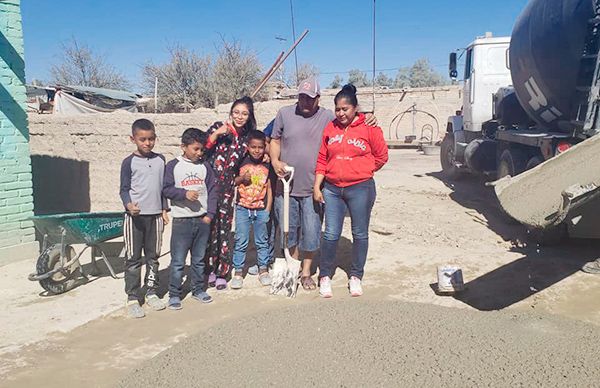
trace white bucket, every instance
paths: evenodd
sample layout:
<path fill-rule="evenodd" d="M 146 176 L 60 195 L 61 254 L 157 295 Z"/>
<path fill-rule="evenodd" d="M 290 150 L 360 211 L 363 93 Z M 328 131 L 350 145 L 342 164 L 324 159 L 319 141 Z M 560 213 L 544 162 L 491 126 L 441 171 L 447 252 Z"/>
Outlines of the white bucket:
<path fill-rule="evenodd" d="M 443 293 L 452 293 L 464 290 L 464 283 L 462 274 L 462 270 L 456 266 L 446 265 L 444 266 L 440 266 L 437 268 L 438 292 Z"/>
<path fill-rule="evenodd" d="M 424 155 L 439 155 L 440 153 L 441 147 L 436 145 L 428 145 L 424 144 L 423 146 L 422 144 L 422 150 Z"/>

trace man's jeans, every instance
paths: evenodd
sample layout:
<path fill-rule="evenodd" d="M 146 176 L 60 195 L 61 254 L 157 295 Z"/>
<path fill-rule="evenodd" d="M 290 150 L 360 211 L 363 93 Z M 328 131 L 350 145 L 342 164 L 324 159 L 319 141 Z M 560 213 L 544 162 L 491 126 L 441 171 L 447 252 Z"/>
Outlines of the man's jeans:
<path fill-rule="evenodd" d="M 191 218 L 173 218 L 171 242 L 170 246 L 171 252 L 169 295 L 171 297 L 181 297 L 182 293 L 182 280 L 186 257 L 189 251 L 191 254 L 191 260 L 190 269 L 192 294 L 195 295 L 205 290 L 205 275 L 204 271 L 205 267 L 204 258 L 210 231 L 210 225 L 205 223 L 200 217 L 195 217 Z"/>
<path fill-rule="evenodd" d="M 236 207 L 235 242 L 235 246 L 233 256 L 233 266 L 236 271 L 241 271 L 245 265 L 246 254 L 249 242 L 250 228 L 253 227 L 254 240 L 257 253 L 257 263 L 260 268 L 267 268 L 271 259 L 271 251 L 270 247 L 268 226 L 270 217 L 270 212 L 263 209 L 248 209 L 239 205 Z"/>
<path fill-rule="evenodd" d="M 312 196 L 302 197 L 290 196 L 289 221 L 289 231 L 287 245 L 289 249 L 298 246 L 300 251 L 311 252 L 319 251 L 321 236 L 322 212 L 321 205 L 313 200 Z M 277 217 L 277 221 L 281 232 L 281 240 L 283 245 L 284 240 L 283 223 L 283 215 L 284 211 L 283 206 L 283 195 L 276 195 L 274 202 L 275 212 Z"/>
<path fill-rule="evenodd" d="M 333 276 L 338 241 L 342 231 L 345 213 L 347 207 L 350 214 L 353 239 L 351 271 L 349 275 L 362 279 L 368 248 L 368 230 L 371 212 L 376 196 L 376 191 L 374 179 L 369 180 L 347 187 L 341 188 L 326 182 L 323 191 L 325 214 L 325 228 L 321 248 L 320 277 Z"/>

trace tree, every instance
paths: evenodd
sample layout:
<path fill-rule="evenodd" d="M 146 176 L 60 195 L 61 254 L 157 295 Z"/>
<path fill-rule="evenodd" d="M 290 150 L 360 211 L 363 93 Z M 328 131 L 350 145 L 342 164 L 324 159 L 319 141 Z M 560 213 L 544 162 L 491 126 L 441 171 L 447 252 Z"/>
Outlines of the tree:
<path fill-rule="evenodd" d="M 222 45 L 219 51 L 219 54 L 215 62 L 213 71 L 214 77 L 215 89 L 218 101 L 226 102 L 234 100 L 245 95 L 250 95 L 260 80 L 262 75 L 262 67 L 255 53 L 243 48 L 238 41 L 229 42 L 222 38 Z M 262 96 L 257 96 L 259 100 Z"/>
<path fill-rule="evenodd" d="M 320 71 L 315 65 L 307 63 L 302 63 L 298 68 L 298 76 L 296 80 L 296 76 L 295 67 L 290 67 L 290 71 L 291 73 L 288 77 L 288 85 L 292 85 L 296 86 L 302 81 L 310 77 L 319 77 Z"/>
<path fill-rule="evenodd" d="M 53 83 L 61 85 L 75 85 L 104 88 L 121 89 L 127 89 L 130 85 L 126 78 L 111 65 L 106 63 L 100 56 L 95 54 L 86 44 L 81 44 L 73 37 L 71 41 L 62 43 L 62 63 L 52 66 L 50 70 Z"/>
<path fill-rule="evenodd" d="M 160 107 L 159 111 L 179 111 L 183 107 L 185 111 L 191 107 L 214 107 L 214 89 L 212 73 L 212 59 L 208 56 L 202 57 L 178 45 L 167 48 L 170 55 L 169 62 L 163 65 L 147 64 L 142 68 L 142 76 L 145 92 L 150 95 L 154 94 L 155 79 L 158 79 L 158 87 Z"/>
<path fill-rule="evenodd" d="M 394 83 L 394 80 L 393 80 L 381 71 L 377 76 L 375 80 L 375 82 L 376 86 L 387 87 L 392 87 Z"/>
<path fill-rule="evenodd" d="M 342 87 L 343 83 L 343 78 L 339 75 L 335 75 L 334 79 L 332 81 L 329 86 L 330 89 L 337 89 Z"/>
<path fill-rule="evenodd" d="M 209 56 L 200 56 L 194 52 L 177 45 L 168 49 L 170 54 L 169 62 L 163 65 L 147 64 L 141 69 L 145 92 L 153 96 L 155 79 L 158 79 L 159 107 L 161 112 L 168 112 L 186 110 L 202 107 L 214 107 L 220 102 L 230 102 L 242 96 L 251 94 L 260 79 L 261 73 L 261 67 L 256 55 L 243 49 L 238 42 L 228 42 L 223 39 L 216 60 Z"/>
<path fill-rule="evenodd" d="M 444 83 L 442 76 L 434 70 L 429 62 L 427 58 L 421 58 L 416 61 L 410 69 L 409 74 L 410 86 L 415 88 L 420 87 L 425 87 L 438 86 Z"/>
<path fill-rule="evenodd" d="M 404 88 L 410 87 L 411 86 L 409 72 L 410 74 L 410 68 L 408 67 L 403 67 L 399 69 L 394 82 L 394 87 L 399 89 Z"/>
<path fill-rule="evenodd" d="M 361 87 L 370 86 L 370 83 L 365 73 L 357 69 L 353 69 L 349 71 L 348 79 L 348 83 L 353 84 L 356 88 Z"/>

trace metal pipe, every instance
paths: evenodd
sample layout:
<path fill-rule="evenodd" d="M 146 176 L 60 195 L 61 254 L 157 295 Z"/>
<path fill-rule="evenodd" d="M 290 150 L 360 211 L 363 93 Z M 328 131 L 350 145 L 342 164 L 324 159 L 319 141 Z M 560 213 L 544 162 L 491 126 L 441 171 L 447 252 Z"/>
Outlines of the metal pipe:
<path fill-rule="evenodd" d="M 307 34 L 308 34 L 309 30 L 307 28 L 303 33 L 294 43 L 285 55 L 281 60 L 275 67 L 272 72 L 270 76 L 265 78 L 261 83 L 259 83 L 253 92 L 250 96 L 252 98 L 263 88 L 266 83 L 291 54 L 295 49 L 298 44 L 302 41 Z"/>

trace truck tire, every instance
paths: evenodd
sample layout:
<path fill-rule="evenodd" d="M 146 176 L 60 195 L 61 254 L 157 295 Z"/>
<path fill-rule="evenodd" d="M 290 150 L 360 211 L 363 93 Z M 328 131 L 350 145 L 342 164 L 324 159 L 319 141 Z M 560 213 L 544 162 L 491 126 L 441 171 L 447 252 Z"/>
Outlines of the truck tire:
<path fill-rule="evenodd" d="M 60 294 L 69 291 L 77 285 L 77 280 L 79 277 L 79 269 L 77 263 L 74 263 L 71 267 L 66 269 L 67 276 L 61 272 L 57 272 L 54 276 L 39 281 L 40 285 L 51 294 Z M 55 244 L 48 247 L 39 257 L 36 264 L 36 270 L 38 275 L 46 273 L 60 266 L 60 258 L 61 248 L 60 244 Z M 75 256 L 75 250 L 70 246 L 65 247 L 67 260 Z"/>
<path fill-rule="evenodd" d="M 440 161 L 443 173 L 446 177 L 453 180 L 458 178 L 460 175 L 459 168 L 456 166 L 454 156 L 454 135 L 448 131 L 444 137 L 441 144 L 440 155 Z"/>
<path fill-rule="evenodd" d="M 506 176 L 513 177 L 525 171 L 527 165 L 528 159 L 527 155 L 524 151 L 517 149 L 505 149 L 501 154 L 498 164 L 497 173 L 497 180 Z"/>
<path fill-rule="evenodd" d="M 528 161 L 526 165 L 526 171 L 531 169 L 542 163 L 543 163 L 543 160 L 540 156 L 534 155 Z"/>

